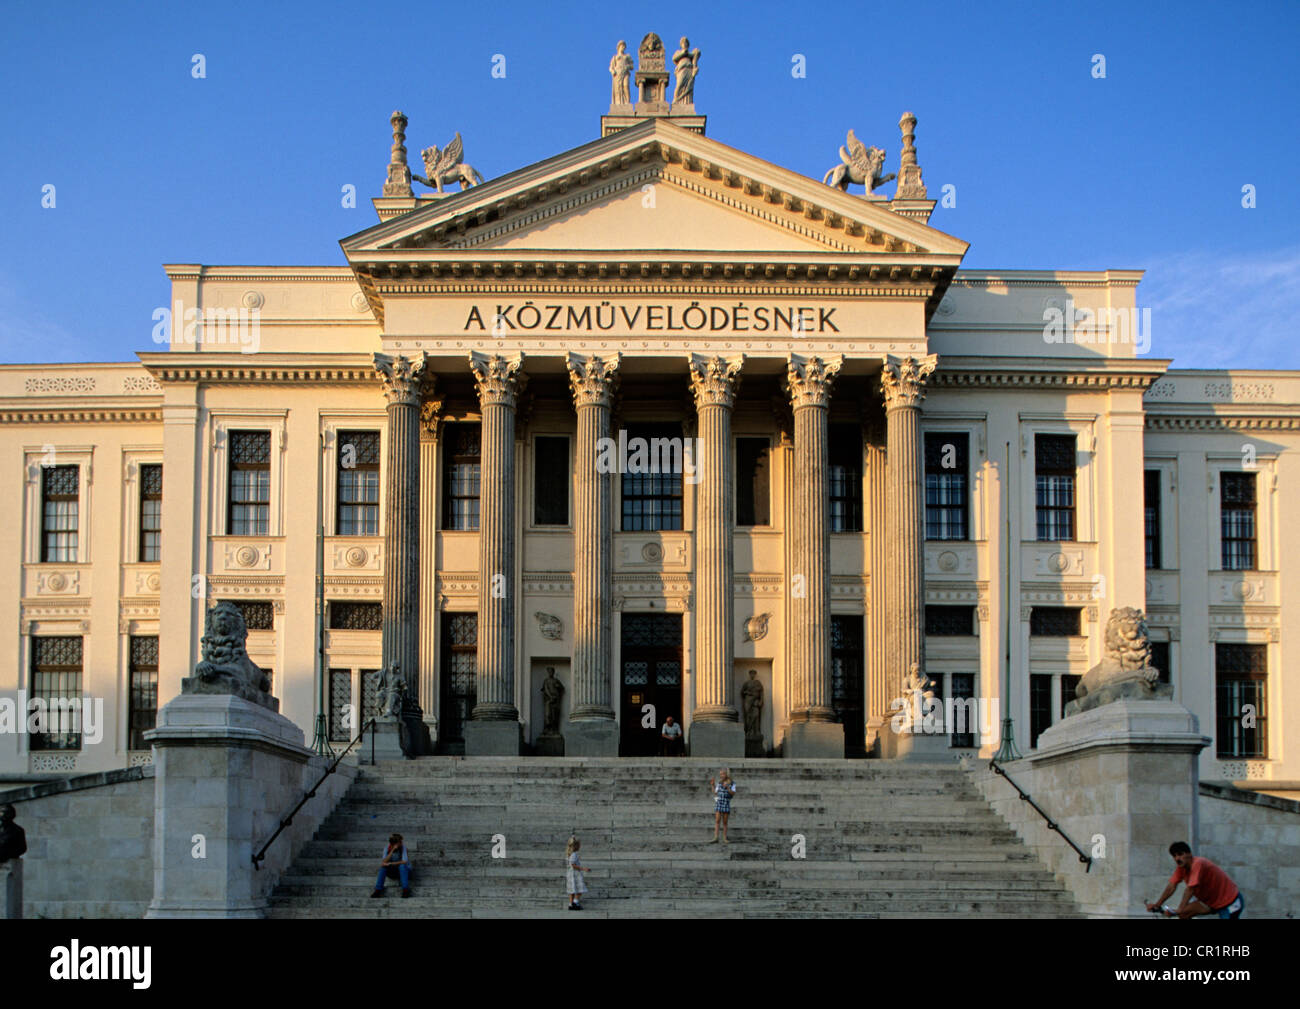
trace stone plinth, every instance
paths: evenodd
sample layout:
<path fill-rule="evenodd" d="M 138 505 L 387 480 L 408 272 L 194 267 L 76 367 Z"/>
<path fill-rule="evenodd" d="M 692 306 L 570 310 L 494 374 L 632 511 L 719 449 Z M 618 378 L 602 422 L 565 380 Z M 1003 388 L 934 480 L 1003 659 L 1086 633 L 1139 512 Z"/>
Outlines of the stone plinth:
<path fill-rule="evenodd" d="M 617 724 L 613 721 L 597 720 L 571 721 L 567 723 L 560 755 L 577 756 L 617 756 L 619 747 L 619 732 Z"/>
<path fill-rule="evenodd" d="M 475 719 L 466 723 L 464 727 L 466 756 L 519 756 L 523 751 L 522 724 L 517 721 Z"/>
<path fill-rule="evenodd" d="M 1173 701 L 1118 701 L 1063 720 L 1041 734 L 1036 754 L 1003 766 L 1007 773 L 1095 861 L 1087 873 L 1077 855 L 1009 785 L 982 762 L 967 763 L 982 793 L 1063 883 L 1068 886 L 1084 912 L 1095 917 L 1146 917 L 1145 902 L 1159 895 L 1174 868 L 1167 847 L 1179 839 L 1195 845 L 1197 836 L 1198 752 L 1212 741 L 1200 733 L 1195 715 Z"/>
<path fill-rule="evenodd" d="M 400 744 L 400 727 L 395 719 L 378 720 L 373 728 L 374 738 L 373 754 L 375 762 L 405 759 Z M 363 760 L 369 762 L 371 753 L 371 741 L 367 737 L 359 745 Z"/>
<path fill-rule="evenodd" d="M 17 920 L 23 918 L 23 889 L 22 885 L 23 861 L 20 856 L 0 864 L 0 910 L 4 919 Z"/>
<path fill-rule="evenodd" d="M 314 755 L 304 744 L 303 732 L 286 717 L 232 695 L 182 695 L 166 705 L 158 715 L 158 727 L 146 736 L 155 748 L 154 895 L 147 918 L 263 918 L 276 871 L 256 871 L 251 860 L 255 845 L 260 847 L 302 794 L 304 776 Z M 289 838 L 277 840 L 284 865 L 292 853 Z"/>
<path fill-rule="evenodd" d="M 781 756 L 788 759 L 833 758 L 843 758 L 845 745 L 843 726 L 837 723 L 821 721 L 803 721 L 791 723 L 786 734 Z"/>
<path fill-rule="evenodd" d="M 534 748 L 537 756 L 554 757 L 565 757 L 566 742 L 565 737 L 558 733 L 544 733 L 538 736 Z"/>
<path fill-rule="evenodd" d="M 693 721 L 690 728 L 689 743 L 689 752 L 691 757 L 719 757 L 731 759 L 743 758 L 745 753 L 745 741 L 743 727 L 735 722 L 709 721 Z"/>

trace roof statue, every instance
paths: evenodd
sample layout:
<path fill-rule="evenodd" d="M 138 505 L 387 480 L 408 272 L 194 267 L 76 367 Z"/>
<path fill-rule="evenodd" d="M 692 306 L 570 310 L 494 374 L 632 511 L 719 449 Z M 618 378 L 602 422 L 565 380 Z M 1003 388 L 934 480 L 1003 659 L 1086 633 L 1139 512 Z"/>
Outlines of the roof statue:
<path fill-rule="evenodd" d="M 428 178 L 412 174 L 413 179 L 442 193 L 444 184 L 459 182 L 462 190 L 483 182 L 483 178 L 472 166 L 463 163 L 463 142 L 458 131 L 444 151 L 435 146 L 429 147 L 421 152 Z"/>
<path fill-rule="evenodd" d="M 611 114 L 617 110 L 631 112 L 632 104 L 630 89 L 630 80 L 633 69 L 633 58 L 627 51 L 627 41 L 621 40 L 617 43 L 616 52 L 610 60 L 609 71 L 612 79 Z"/>
<path fill-rule="evenodd" d="M 894 173 L 884 176 L 880 174 L 885 158 L 885 152 L 877 147 L 865 147 L 851 128 L 847 135 L 847 148 L 842 146 L 839 153 L 842 163 L 825 172 L 823 182 L 847 192 L 849 183 L 864 184 L 867 188 L 867 197 L 880 186 L 896 178 Z"/>
<path fill-rule="evenodd" d="M 685 105 L 693 108 L 693 91 L 695 78 L 699 70 L 700 48 L 690 49 L 688 37 L 681 37 L 680 47 L 674 54 L 673 58 L 676 86 L 672 103 L 674 107 Z"/>

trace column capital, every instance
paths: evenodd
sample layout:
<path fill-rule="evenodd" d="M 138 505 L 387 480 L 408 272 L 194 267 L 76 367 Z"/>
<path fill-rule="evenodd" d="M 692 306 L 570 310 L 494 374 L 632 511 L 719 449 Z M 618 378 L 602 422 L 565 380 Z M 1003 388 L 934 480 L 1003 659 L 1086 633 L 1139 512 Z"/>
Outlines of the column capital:
<path fill-rule="evenodd" d="M 571 392 L 576 407 L 592 405 L 610 407 L 621 361 L 621 353 L 615 352 L 610 358 L 596 355 L 585 356 L 570 352 L 566 360 Z"/>
<path fill-rule="evenodd" d="M 516 407 L 519 395 L 527 384 L 527 376 L 521 372 L 524 356 L 521 351 L 508 357 L 471 351 L 469 355 L 469 363 L 475 379 L 480 406 L 497 405 Z"/>
<path fill-rule="evenodd" d="M 420 409 L 420 429 L 422 440 L 438 441 L 439 430 L 442 423 L 445 404 L 445 400 L 443 396 L 426 395 Z"/>
<path fill-rule="evenodd" d="M 745 361 L 745 355 L 741 354 L 726 358 L 692 353 L 688 358 L 691 388 L 694 395 L 697 410 L 705 406 L 714 405 L 733 407 L 740 383 L 740 373 Z"/>
<path fill-rule="evenodd" d="M 793 409 L 809 406 L 827 408 L 834 381 L 843 365 L 844 359 L 841 354 L 826 359 L 790 353 L 787 358 L 787 373 L 786 382 Z"/>
<path fill-rule="evenodd" d="M 390 355 L 376 352 L 373 356 L 373 365 L 380 376 L 386 401 L 390 405 L 418 405 L 421 395 L 426 388 L 427 372 L 427 354 L 422 351 L 412 359 L 402 355 Z"/>
<path fill-rule="evenodd" d="M 921 358 L 885 355 L 881 378 L 881 388 L 884 395 L 886 411 L 902 407 L 919 407 L 925 395 L 928 378 L 935 371 L 939 356 L 931 354 Z"/>

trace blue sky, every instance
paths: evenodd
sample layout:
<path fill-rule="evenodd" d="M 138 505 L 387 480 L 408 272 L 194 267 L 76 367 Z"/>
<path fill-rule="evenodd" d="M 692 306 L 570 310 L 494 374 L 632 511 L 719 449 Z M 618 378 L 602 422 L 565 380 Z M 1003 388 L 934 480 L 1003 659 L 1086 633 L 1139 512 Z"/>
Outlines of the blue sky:
<path fill-rule="evenodd" d="M 971 242 L 966 267 L 1060 269 L 1145 268 L 1138 304 L 1153 307 L 1153 357 L 1173 357 L 1179 367 L 1299 367 L 1300 189 L 1292 179 L 1300 158 L 1299 3 L 934 3 L 919 6 L 659 3 L 647 15 L 630 5 L 538 3 L 371 5 L 358 3 L 64 4 L 57 11 L 7 1 L 0 40 L 1 128 L 7 141 L 0 178 L 0 361 L 124 360 L 151 348 L 152 311 L 169 300 L 162 262 L 221 264 L 341 264 L 338 240 L 375 222 L 368 198 L 379 194 L 388 156 L 390 111 L 404 109 L 414 169 L 419 149 L 462 132 L 468 160 L 490 178 L 596 138 L 609 93 L 608 59 L 620 37 L 634 50 L 645 31 L 658 31 L 671 51 L 683 33 L 703 52 L 695 96 L 711 137 L 818 179 L 835 162 L 847 128 L 888 151 L 887 172 L 897 168 L 899 114 L 916 113 L 919 157 L 932 196 L 952 184 L 958 205 L 936 210 L 931 224 Z M 356 185 L 358 209 L 343 209 L 339 190 Z M 206 78 L 190 75 L 195 53 L 206 58 Z M 40 206 L 46 184 L 56 186 L 54 209 Z M 1244 185 L 1255 186 L 1256 207 L 1242 208 Z M 1094 53 L 1105 56 L 1105 79 L 1093 77 Z M 806 57 L 806 77 L 791 75 L 796 53 Z M 505 78 L 491 76 L 496 54 L 505 55 Z"/>

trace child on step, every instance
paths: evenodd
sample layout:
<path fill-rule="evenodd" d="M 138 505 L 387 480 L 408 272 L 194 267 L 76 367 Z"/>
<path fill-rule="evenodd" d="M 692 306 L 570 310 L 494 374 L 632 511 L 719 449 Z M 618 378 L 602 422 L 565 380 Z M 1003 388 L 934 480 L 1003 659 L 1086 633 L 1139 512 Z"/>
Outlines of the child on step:
<path fill-rule="evenodd" d="M 582 875 L 588 870 L 581 866 L 579 854 L 581 844 L 577 836 L 571 836 L 566 845 L 566 886 L 570 897 L 569 910 L 581 910 L 582 906 L 579 899 L 580 895 L 588 892 Z"/>
<path fill-rule="evenodd" d="M 713 837 L 709 843 L 717 843 L 719 823 L 722 830 L 722 844 L 729 844 L 727 834 L 731 800 L 736 791 L 736 787 L 730 776 L 728 768 L 721 768 L 717 778 L 709 778 L 709 785 L 715 798 L 714 809 L 715 814 L 714 833 Z"/>

